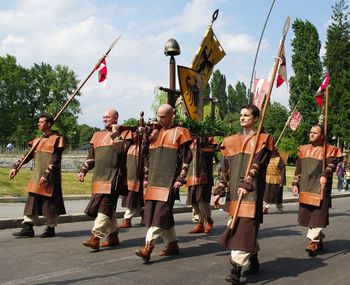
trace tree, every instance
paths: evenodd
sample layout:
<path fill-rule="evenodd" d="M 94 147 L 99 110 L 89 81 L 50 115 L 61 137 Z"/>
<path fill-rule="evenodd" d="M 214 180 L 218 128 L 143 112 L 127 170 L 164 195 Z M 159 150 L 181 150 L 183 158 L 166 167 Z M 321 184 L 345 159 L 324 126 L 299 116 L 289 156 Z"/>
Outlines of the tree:
<path fill-rule="evenodd" d="M 40 65 L 36 64 L 30 69 L 30 88 L 33 96 L 32 101 L 31 112 L 34 113 L 34 118 L 37 118 L 40 113 L 44 112 L 48 112 L 54 115 L 61 109 L 70 96 L 73 91 L 77 86 L 78 82 L 75 73 L 66 66 L 58 65 L 53 69 L 50 64 L 41 63 Z M 80 102 L 75 98 L 71 102 L 55 123 L 55 128 L 68 140 L 68 144 L 73 139 L 76 133 L 75 127 L 77 123 L 77 119 L 80 112 Z"/>
<path fill-rule="evenodd" d="M 28 113 L 28 106 L 32 100 L 28 91 L 27 85 L 28 79 L 28 71 L 17 64 L 15 56 L 7 55 L 4 57 L 0 57 L 0 114 L 1 112 L 0 121 L 0 138 L 11 138 L 11 140 L 20 139 L 23 137 L 28 138 L 28 134 L 31 134 L 32 130 L 31 118 Z"/>
<path fill-rule="evenodd" d="M 227 101 L 226 84 L 226 80 L 225 76 L 221 74 L 219 70 L 215 70 L 215 71 L 210 82 L 210 88 L 212 93 L 212 97 L 218 99 L 218 103 L 217 104 L 219 111 L 219 115 L 222 121 L 227 113 Z"/>
<path fill-rule="evenodd" d="M 317 123 L 320 110 L 314 97 L 319 85 L 322 74 L 322 66 L 319 54 L 321 46 L 318 33 L 315 27 L 307 20 L 303 21 L 297 18 L 292 25 L 295 37 L 292 41 L 292 49 L 293 53 L 292 58 L 292 65 L 295 75 L 290 78 L 290 97 L 289 104 L 292 109 L 297 103 L 300 100 L 299 110 L 303 117 L 303 119 L 295 135 L 296 140 L 301 144 L 307 143 L 311 126 Z"/>
<path fill-rule="evenodd" d="M 330 137 L 335 136 L 341 144 L 350 142 L 350 123 L 349 119 L 350 115 L 350 90 L 349 86 L 350 72 L 350 24 L 348 20 L 348 6 L 346 5 L 344 0 L 341 1 L 332 6 L 333 11 L 332 22 L 328 28 L 327 32 L 326 49 L 326 54 L 324 58 L 324 63 L 328 71 L 330 80 L 329 99 L 329 129 L 331 129 Z"/>
<path fill-rule="evenodd" d="M 244 83 L 239 81 L 238 81 L 234 89 L 231 84 L 228 85 L 227 92 L 227 108 L 229 113 L 239 113 L 242 106 L 247 104 L 249 103 L 249 99 L 247 96 L 247 89 Z"/>
<path fill-rule="evenodd" d="M 280 135 L 284 127 L 286 122 L 288 119 L 288 112 L 287 108 L 276 102 L 273 102 L 273 103 L 269 105 L 265 119 L 264 124 L 264 130 L 268 133 L 273 136 L 274 140 L 276 141 Z"/>

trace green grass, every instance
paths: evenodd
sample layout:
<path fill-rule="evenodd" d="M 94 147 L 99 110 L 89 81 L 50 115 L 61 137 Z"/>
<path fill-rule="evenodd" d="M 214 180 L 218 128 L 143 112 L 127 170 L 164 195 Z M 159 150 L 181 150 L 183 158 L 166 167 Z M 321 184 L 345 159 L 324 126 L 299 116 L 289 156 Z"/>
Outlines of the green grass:
<path fill-rule="evenodd" d="M 22 197 L 26 196 L 25 188 L 28 182 L 32 176 L 32 171 L 22 168 L 15 178 L 12 180 L 8 179 L 9 168 L 0 168 L 0 197 Z M 91 185 L 92 173 L 88 173 L 86 177 L 84 183 L 79 182 L 77 178 L 77 173 L 67 172 L 62 172 L 62 185 L 63 195 L 91 195 Z M 284 189 L 289 189 L 292 187 L 291 184 L 293 180 L 295 167 L 293 166 L 287 166 L 286 171 L 286 178 L 287 182 Z M 333 175 L 333 188 L 336 187 L 337 179 L 335 175 Z M 186 187 L 182 187 L 180 191 L 186 193 L 187 189 Z"/>
<path fill-rule="evenodd" d="M 9 168 L 0 168 L 0 197 L 22 197 L 27 195 L 25 189 L 28 182 L 32 176 L 32 171 L 22 168 L 13 180 L 8 179 Z M 77 178 L 77 173 L 67 172 L 62 172 L 62 185 L 63 195 L 91 195 L 91 184 L 92 174 L 88 173 L 83 183 L 79 182 Z"/>

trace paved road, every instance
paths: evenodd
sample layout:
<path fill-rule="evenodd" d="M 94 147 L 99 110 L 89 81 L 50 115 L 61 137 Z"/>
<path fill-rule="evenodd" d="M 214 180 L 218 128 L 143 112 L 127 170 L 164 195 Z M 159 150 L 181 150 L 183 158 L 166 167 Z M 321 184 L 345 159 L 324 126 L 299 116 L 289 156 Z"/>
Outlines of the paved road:
<path fill-rule="evenodd" d="M 50 239 L 31 238 L 17 239 L 11 236 L 15 229 L 0 230 L 0 284 L 54 284 L 58 285 L 69 284 L 110 284 L 133 285 L 150 284 L 155 285 L 202 284 L 228 284 L 222 279 L 229 271 L 228 251 L 224 250 L 216 243 L 217 235 L 221 233 L 227 220 L 226 213 L 217 210 L 212 212 L 216 227 L 211 234 L 188 235 L 187 233 L 192 226 L 189 213 L 176 214 L 176 229 L 179 239 L 181 254 L 174 257 L 160 257 L 156 254 L 164 247 L 160 240 L 156 246 L 150 264 L 145 264 L 133 253 L 136 248 L 144 243 L 146 228 L 138 226 L 120 231 L 121 244 L 118 248 L 92 251 L 80 243 L 89 236 L 92 222 L 83 222 L 60 224 L 57 229 L 57 237 Z M 305 234 L 307 230 L 296 224 L 298 203 L 285 204 L 285 213 L 280 215 L 273 213 L 265 216 L 265 221 L 261 228 L 259 241 L 262 249 L 260 253 L 261 271 L 257 276 L 242 279 L 242 284 L 305 284 L 309 285 L 338 284 L 349 284 L 350 276 L 350 242 L 349 211 L 350 198 L 333 199 L 334 207 L 331 211 L 331 225 L 326 229 L 325 252 L 314 258 L 309 258 L 304 250 L 306 243 Z M 43 226 L 34 228 L 38 236 L 42 231 Z M 137 217 L 134 222 L 140 222 Z"/>

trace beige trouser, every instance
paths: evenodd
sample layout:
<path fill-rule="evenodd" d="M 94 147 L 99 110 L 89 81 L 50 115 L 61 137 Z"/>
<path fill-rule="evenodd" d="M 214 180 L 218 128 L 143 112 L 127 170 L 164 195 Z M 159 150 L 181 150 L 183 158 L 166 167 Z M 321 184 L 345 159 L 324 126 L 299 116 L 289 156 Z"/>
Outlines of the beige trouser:
<path fill-rule="evenodd" d="M 131 219 L 137 215 L 141 215 L 140 214 L 141 209 L 139 208 L 127 208 L 124 215 L 124 219 Z"/>
<path fill-rule="evenodd" d="M 314 242 L 318 242 L 326 236 L 322 233 L 322 229 L 324 228 L 319 227 L 317 228 L 309 228 L 307 234 L 307 238 Z"/>
<path fill-rule="evenodd" d="M 119 227 L 117 223 L 116 214 L 114 212 L 112 218 L 102 213 L 98 213 L 97 217 L 95 219 L 94 224 L 92 230 L 92 234 L 100 238 L 102 238 L 111 234 L 112 233 L 118 233 L 119 231 Z"/>
<path fill-rule="evenodd" d="M 249 253 L 239 250 L 231 250 L 231 259 L 232 261 L 240 266 L 245 266 L 249 264 L 249 257 L 257 253 L 260 249 L 260 247 L 258 242 L 256 242 L 256 246 L 253 252 Z"/>
<path fill-rule="evenodd" d="M 263 202 L 263 208 L 269 209 L 270 205 L 270 204 L 264 201 Z M 278 203 L 276 203 L 276 208 L 280 210 L 283 210 L 283 205 Z"/>
<path fill-rule="evenodd" d="M 194 203 L 192 206 L 192 221 L 195 223 L 202 223 L 212 216 L 211 215 L 210 203 L 201 201 L 197 203 Z"/>
<path fill-rule="evenodd" d="M 24 215 L 24 218 L 22 224 L 27 223 L 29 223 L 35 225 L 38 218 L 38 215 Z M 47 218 L 47 222 L 45 224 L 46 226 L 53 227 L 57 226 L 58 222 L 58 215 L 57 217 Z"/>
<path fill-rule="evenodd" d="M 165 244 L 167 245 L 172 242 L 176 242 L 177 240 L 175 229 L 176 228 L 172 227 L 168 229 L 161 228 L 153 226 L 149 228 L 147 232 L 145 241 L 147 245 L 148 244 L 154 246 L 158 237 L 161 236 Z"/>

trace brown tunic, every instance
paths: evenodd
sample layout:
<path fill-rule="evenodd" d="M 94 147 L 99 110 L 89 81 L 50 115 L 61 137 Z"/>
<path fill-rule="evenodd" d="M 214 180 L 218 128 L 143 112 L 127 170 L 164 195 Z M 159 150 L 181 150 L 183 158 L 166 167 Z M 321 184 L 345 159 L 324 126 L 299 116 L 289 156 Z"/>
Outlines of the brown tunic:
<path fill-rule="evenodd" d="M 286 182 L 286 177 L 285 164 L 282 158 L 278 155 L 271 158 L 266 171 L 266 183 L 264 197 L 264 201 L 268 203 L 282 204 L 283 196 L 283 186 Z"/>
<path fill-rule="evenodd" d="M 210 203 L 211 193 L 211 189 L 213 185 L 213 160 L 215 148 L 217 144 L 214 137 L 204 138 L 194 137 L 191 146 L 192 156 L 193 158 L 191 162 L 189 167 L 188 178 L 186 184 L 188 188 L 188 192 L 186 204 L 188 205 L 192 205 L 201 201 L 205 202 Z"/>
<path fill-rule="evenodd" d="M 231 235 L 227 241 L 226 246 L 229 249 L 241 250 L 247 252 L 253 252 L 255 248 L 259 226 L 262 221 L 262 204 L 265 186 L 266 168 L 268 164 L 273 145 L 272 137 L 266 134 L 261 134 L 253 160 L 253 164 L 249 174 L 250 179 L 245 178 L 249 157 L 253 150 L 254 143 L 256 136 L 238 134 L 225 138 L 221 147 L 221 151 L 224 158 L 224 162 L 222 172 L 219 178 L 220 183 L 228 187 L 226 202 L 226 208 L 231 216 L 237 205 L 238 194 L 237 193 L 239 187 L 245 188 L 249 193 L 243 198 L 238 214 L 238 218 L 235 224 L 232 237 Z M 222 195 L 222 189 L 218 188 L 213 193 Z"/>
<path fill-rule="evenodd" d="M 128 148 L 132 139 L 131 132 L 127 130 L 120 134 L 116 132 L 107 131 L 95 132 L 90 142 L 91 146 L 87 159 L 79 171 L 84 173 L 95 167 L 91 186 L 92 192 L 92 196 L 85 211 L 86 214 L 91 217 L 96 218 L 98 213 L 103 213 L 111 218 L 116 209 L 117 200 L 119 195 L 126 193 L 126 156 Z"/>
<path fill-rule="evenodd" d="M 321 202 L 319 207 L 307 204 L 306 201 L 299 199 L 299 206 L 298 223 L 303 226 L 311 228 L 320 227 L 326 227 L 329 223 L 329 209 L 331 201 L 332 176 L 338 162 L 342 161 L 342 154 L 339 148 L 331 145 L 327 145 L 326 164 L 327 165 L 326 170 L 322 170 L 323 166 L 324 149 L 323 146 L 316 146 L 309 144 L 310 145 L 305 145 L 298 148 L 298 156 L 295 173 L 294 185 L 298 186 L 299 194 L 303 192 L 316 194 L 321 196 Z M 319 182 L 321 175 L 327 178 L 326 188 L 325 191 L 320 192 L 320 182 Z"/>
<path fill-rule="evenodd" d="M 127 196 L 123 196 L 122 203 L 122 207 L 132 208 L 136 208 L 140 209 L 144 206 L 143 193 L 143 171 L 140 173 L 138 173 L 138 169 L 143 169 L 143 161 L 139 159 L 139 146 L 135 144 L 129 147 L 127 155 L 127 160 L 126 164 L 127 170 L 127 180 L 128 192 Z M 141 162 L 140 168 L 139 168 L 138 164 Z M 142 158 L 142 153 L 141 156 Z"/>
<path fill-rule="evenodd" d="M 180 173 L 183 169 L 183 163 L 188 165 L 191 161 L 192 157 L 190 149 L 191 139 L 190 133 L 186 128 L 178 127 L 173 127 L 169 129 L 154 130 L 151 135 L 149 142 L 149 159 L 146 159 L 145 166 L 146 175 L 145 180 L 148 182 L 144 197 L 145 201 L 144 216 L 143 223 L 148 227 L 154 226 L 167 229 L 175 225 L 173 214 L 173 207 L 176 197 L 178 197 L 178 191 L 173 191 L 172 187 L 176 180 L 183 182 L 183 178 L 180 177 Z"/>
<path fill-rule="evenodd" d="M 35 149 L 24 162 L 25 164 L 34 158 L 33 178 L 29 182 L 27 188 L 28 195 L 24 210 L 24 215 L 30 216 L 33 215 L 42 215 L 48 218 L 53 218 L 66 213 L 63 198 L 61 184 L 61 160 L 65 145 L 64 144 L 64 139 L 56 133 L 52 133 L 47 136 L 43 136 L 37 146 L 38 138 L 28 144 L 31 148 L 36 144 Z M 46 185 L 39 184 L 40 177 L 45 177 L 48 182 Z M 16 168 L 19 162 L 17 162 L 12 168 Z"/>

